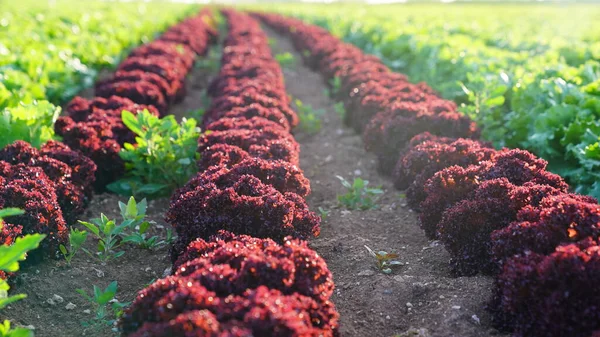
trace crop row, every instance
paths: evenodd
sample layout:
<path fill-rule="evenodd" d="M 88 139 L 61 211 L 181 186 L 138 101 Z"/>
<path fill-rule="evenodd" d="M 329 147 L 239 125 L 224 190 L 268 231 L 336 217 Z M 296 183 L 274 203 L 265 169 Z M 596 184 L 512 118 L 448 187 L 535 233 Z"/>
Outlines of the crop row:
<path fill-rule="evenodd" d="M 92 100 L 76 97 L 67 107 L 68 116 L 61 117 L 56 125 L 58 133 L 64 137 L 64 143 L 50 140 L 37 149 L 25 141 L 16 141 L 0 150 L 0 208 L 16 207 L 24 210 L 24 215 L 11 216 L 0 232 L 0 244 L 11 245 L 18 236 L 35 233 L 46 234 L 46 238 L 41 245 L 42 250 L 37 250 L 30 256 L 29 261 L 45 255 L 54 256 L 58 253 L 60 244 L 67 245 L 69 235 L 68 226 L 80 216 L 92 197 L 94 183 L 99 187 L 107 181 L 107 171 L 113 177 L 122 170 L 123 164 L 118 155 L 121 143 L 133 140 L 133 135 L 122 123 L 120 115 L 124 108 L 135 112 L 145 108 L 158 114 L 155 101 L 145 100 L 145 87 L 151 87 L 158 92 L 157 97 L 166 97 L 171 103 L 184 92 L 184 77 L 191 67 L 196 53 L 201 54 L 206 51 L 206 46 L 213 37 L 205 18 L 207 11 L 197 16 L 172 27 L 157 40 L 133 50 L 130 57 L 121 64 L 119 70 L 111 79 L 99 83 L 106 97 L 97 97 Z M 160 90 L 169 89 L 168 85 L 178 87 L 178 92 L 164 93 Z M 171 76 L 168 82 L 160 76 Z"/>
<path fill-rule="evenodd" d="M 334 7 L 292 5 L 278 6 L 277 10 L 293 13 L 325 28 L 368 53 L 376 55 L 392 69 L 406 74 L 414 81 L 425 81 L 445 97 L 460 104 L 459 109 L 473 118 L 482 131 L 482 138 L 493 143 L 497 148 L 504 147 L 526 149 L 548 161 L 549 170 L 564 177 L 576 192 L 600 198 L 600 89 L 599 69 L 600 49 L 597 33 L 597 7 L 573 6 L 569 8 L 572 20 L 563 20 L 562 8 L 550 6 L 530 6 L 526 9 L 507 6 L 471 6 L 467 8 L 454 7 L 441 9 L 430 5 L 410 6 L 376 6 L 361 8 L 351 5 L 342 5 Z M 390 16 L 403 21 L 404 25 L 397 25 L 397 21 L 385 20 Z"/>
<path fill-rule="evenodd" d="M 188 15 L 194 10 L 196 6 L 177 4 L 164 4 L 159 6 L 151 4 L 124 4 L 119 6 L 109 3 L 82 4 L 71 0 L 46 3 L 37 1 L 25 0 L 18 3 L 5 3 L 0 10 L 0 111 L 4 116 L 0 124 L 0 148 L 18 140 L 24 140 L 39 148 L 46 141 L 53 138 L 53 125 L 60 112 L 60 107 L 83 89 L 92 85 L 95 77 L 103 69 L 115 67 L 131 48 L 143 42 L 153 39 L 154 35 Z"/>
<path fill-rule="evenodd" d="M 173 275 L 154 283 L 140 292 L 137 298 L 125 312 L 120 322 L 124 336 L 173 336 L 177 335 L 230 336 L 332 336 L 338 334 L 338 313 L 330 300 L 334 287 L 332 276 L 323 259 L 303 241 L 319 234 L 320 218 L 309 210 L 304 198 L 311 192 L 309 182 L 298 167 L 299 146 L 289 131 L 299 122 L 295 112 L 290 109 L 280 66 L 272 57 L 267 38 L 256 20 L 247 15 L 225 9 L 229 30 L 224 45 L 220 71 L 208 89 L 212 102 L 204 117 L 206 132 L 199 138 L 200 172 L 173 195 L 166 218 L 179 236 L 172 249 Z"/>
<path fill-rule="evenodd" d="M 185 94 L 185 78 L 190 71 L 197 55 L 205 55 L 211 42 L 215 41 L 215 31 L 206 21 L 209 14 L 205 9 L 200 14 L 171 27 L 154 41 L 134 49 L 118 67 L 116 72 L 109 78 L 97 82 L 95 88 L 96 97 L 89 99 L 75 97 L 65 108 L 66 115 L 59 118 L 55 125 L 56 134 L 62 136 L 65 144 L 91 158 L 98 166 L 95 185 L 98 190 L 104 189 L 107 184 L 122 176 L 125 169 L 124 161 L 120 158 L 119 153 L 124 143 L 134 141 L 134 135 L 122 122 L 121 113 L 124 109 L 135 114 L 146 109 L 154 115 L 161 116 L 166 114 L 170 105 L 181 100 Z"/>
<path fill-rule="evenodd" d="M 306 63 L 330 80 L 338 77 L 340 84 L 337 93 L 347 109 L 346 123 L 363 132 L 366 148 L 379 155 L 381 168 L 387 173 L 393 168 L 395 185 L 400 188 L 409 188 L 407 196 L 412 207 L 420 211 L 420 223 L 429 238 L 438 238 L 450 252 L 452 269 L 458 275 L 472 275 L 482 271 L 496 276 L 493 299 L 488 307 L 493 314 L 497 328 L 514 330 L 514 336 L 588 336 L 600 333 L 600 312 L 597 308 L 598 292 L 594 290 L 596 277 L 600 276 L 600 251 L 597 240 L 600 235 L 600 207 L 595 198 L 569 193 L 569 187 L 561 177 L 546 170 L 547 162 L 524 150 L 493 150 L 488 143 L 477 141 L 478 131 L 469 119 L 457 113 L 453 103 L 441 99 L 425 84 L 414 85 L 407 82 L 405 77 L 392 72 L 375 57 L 366 55 L 356 47 L 342 42 L 322 28 L 305 24 L 301 21 L 276 15 L 258 14 L 260 18 L 281 32 L 290 35 L 296 47 L 304 53 Z"/>

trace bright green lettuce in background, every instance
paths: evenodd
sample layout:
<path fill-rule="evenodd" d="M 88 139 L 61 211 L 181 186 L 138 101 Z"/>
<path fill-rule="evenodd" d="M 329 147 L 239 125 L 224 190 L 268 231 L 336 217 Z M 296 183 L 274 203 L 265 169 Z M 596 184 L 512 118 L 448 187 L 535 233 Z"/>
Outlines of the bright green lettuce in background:
<path fill-rule="evenodd" d="M 551 170 L 565 177 L 577 192 L 593 195 L 600 198 L 600 7 L 592 5 L 560 4 L 410 4 L 363 6 L 337 3 L 329 5 L 279 5 L 275 7 L 264 5 L 260 8 L 295 15 L 326 28 L 345 40 L 380 58 L 393 69 L 406 74 L 414 81 L 424 81 L 440 92 L 443 97 L 456 101 L 462 111 L 475 119 L 482 130 L 484 138 L 491 141 L 498 147 L 506 146 L 524 148 L 548 160 Z"/>
<path fill-rule="evenodd" d="M 19 1 L 2 2 L 0 9 L 0 111 L 2 118 L 0 129 L 0 148 L 16 139 L 32 140 L 38 144 L 53 137 L 53 125 L 61 105 L 67 102 L 81 90 L 91 86 L 100 70 L 106 68 L 114 68 L 133 47 L 152 40 L 156 35 L 185 16 L 196 12 L 197 6 L 161 2 L 135 3 L 66 0 L 48 1 L 23 0 Z M 32 128 L 31 132 L 26 132 L 25 127 Z"/>

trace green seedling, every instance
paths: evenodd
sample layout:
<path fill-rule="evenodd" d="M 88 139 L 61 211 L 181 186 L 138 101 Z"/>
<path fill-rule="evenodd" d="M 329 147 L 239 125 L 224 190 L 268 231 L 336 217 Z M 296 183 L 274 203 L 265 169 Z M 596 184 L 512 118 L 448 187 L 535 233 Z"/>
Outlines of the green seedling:
<path fill-rule="evenodd" d="M 324 220 L 329 216 L 330 212 L 330 210 L 326 210 L 322 207 L 319 206 L 318 209 L 320 215 L 323 220 Z"/>
<path fill-rule="evenodd" d="M 279 53 L 274 56 L 275 60 L 279 63 L 281 67 L 290 68 L 291 68 L 295 65 L 296 61 L 294 55 L 289 52 L 285 52 L 283 53 Z"/>
<path fill-rule="evenodd" d="M 330 96 L 332 96 L 336 95 L 340 92 L 341 86 L 341 78 L 337 77 L 333 77 L 329 82 L 330 88 L 330 92 L 329 90 Z"/>
<path fill-rule="evenodd" d="M 66 261 L 68 266 L 71 266 L 71 262 L 76 253 L 81 249 L 87 238 L 88 233 L 86 231 L 75 229 L 77 228 L 71 228 L 69 236 L 69 248 L 65 247 L 63 244 L 60 244 L 59 249 Z"/>
<path fill-rule="evenodd" d="M 325 113 L 325 109 L 314 109 L 311 105 L 305 104 L 299 99 L 295 99 L 294 101 L 300 122 L 299 127 L 305 132 L 312 135 L 318 133 L 322 127 L 322 123 L 321 118 Z"/>
<path fill-rule="evenodd" d="M 201 58 L 194 64 L 197 69 L 201 69 L 206 72 L 215 73 L 219 70 L 222 54 L 222 48 L 212 47 L 208 52 L 208 56 Z"/>
<path fill-rule="evenodd" d="M 119 202 L 119 206 L 123 220 L 123 223 L 127 225 L 127 229 L 132 232 L 123 234 L 123 239 L 122 243 L 132 243 L 143 249 L 153 249 L 167 244 L 166 240 L 162 240 L 157 236 L 148 236 L 147 232 L 153 223 L 145 220 L 146 215 L 147 203 L 146 199 L 144 199 L 137 204 L 133 197 L 130 197 L 127 204 Z M 168 229 L 167 234 L 167 240 L 171 240 L 172 235 Z"/>
<path fill-rule="evenodd" d="M 373 188 L 368 187 L 369 182 L 360 178 L 355 178 L 352 184 L 340 176 L 336 176 L 341 182 L 343 186 L 347 189 L 347 193 L 337 196 L 339 204 L 348 209 L 354 210 L 358 209 L 363 210 L 373 209 L 377 207 L 376 203 L 379 197 L 383 192 L 380 186 Z"/>
<path fill-rule="evenodd" d="M 334 104 L 334 109 L 337 114 L 343 119 L 345 118 L 346 112 L 343 102 L 338 102 Z"/>
<path fill-rule="evenodd" d="M 112 281 L 103 291 L 100 287 L 93 285 L 93 289 L 91 297 L 84 288 L 75 290 L 88 301 L 87 302 L 92 306 L 95 315 L 92 320 L 82 322 L 82 325 L 87 326 L 95 326 L 104 325 L 113 326 L 116 321 L 122 316 L 123 310 L 130 303 L 122 303 L 115 299 L 118 289 L 118 285 L 116 281 Z"/>
<path fill-rule="evenodd" d="M 123 224 L 117 225 L 114 220 L 111 220 L 102 213 L 100 218 L 91 219 L 92 222 L 79 221 L 79 223 L 86 227 L 91 233 L 95 235 L 98 240 L 97 251 L 93 253 L 82 246 L 82 250 L 93 257 L 97 257 L 100 261 L 105 262 L 119 258 L 126 252 L 122 251 L 117 251 L 117 249 L 121 244 L 121 233 L 128 228 L 127 224 Z"/>
<path fill-rule="evenodd" d="M 364 246 L 372 257 L 373 256 L 376 260 L 376 267 L 382 272 L 386 274 L 390 274 L 393 270 L 391 268 L 395 266 L 400 266 L 404 264 L 394 259 L 399 258 L 399 254 L 389 253 L 385 251 L 380 251 L 376 252 L 367 246 L 365 244 Z"/>
<path fill-rule="evenodd" d="M 45 235 L 37 234 L 18 237 L 12 245 L 0 245 L 0 271 L 4 273 L 12 273 L 19 270 L 19 262 L 25 260 L 28 252 L 39 247 L 40 242 L 45 238 Z M 12 328 L 9 320 L 5 320 L 0 323 L 0 336 L 5 337 L 32 337 L 34 333 L 29 330 L 24 328 Z M 10 287 L 6 280 L 0 278 L 0 309 L 3 309 L 12 303 L 28 297 L 24 294 L 19 294 L 8 297 L 8 291 Z M 23 211 L 15 208 L 5 208 L 0 211 L 0 230 L 4 225 L 3 218 L 5 217 L 23 214 Z"/>

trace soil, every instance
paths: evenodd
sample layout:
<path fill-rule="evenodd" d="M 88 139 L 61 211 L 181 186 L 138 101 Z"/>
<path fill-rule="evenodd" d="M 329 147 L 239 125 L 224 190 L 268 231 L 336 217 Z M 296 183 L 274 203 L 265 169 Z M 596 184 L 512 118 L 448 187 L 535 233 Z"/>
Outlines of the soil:
<path fill-rule="evenodd" d="M 447 264 L 449 256 L 441 245 L 426 238 L 417 223 L 416 215 L 407 207 L 400 191 L 394 190 L 390 180 L 378 173 L 374 156 L 364 150 L 360 136 L 344 126 L 334 107 L 334 102 L 325 95 L 326 86 L 320 76 L 302 65 L 300 56 L 288 40 L 266 29 L 273 40 L 273 54 L 289 52 L 295 56 L 296 64 L 283 69 L 288 93 L 317 110 L 324 109 L 322 128 L 316 135 L 309 135 L 298 131 L 295 135 L 302 147 L 301 166 L 312 184 L 313 193 L 307 199 L 313 211 L 321 208 L 328 213 L 323 222 L 321 236 L 310 243 L 323 257 L 334 275 L 336 290 L 332 298 L 341 314 L 341 336 L 460 336 L 475 337 L 495 335 L 504 336 L 490 327 L 490 318 L 484 307 L 490 295 L 492 278 L 484 276 L 452 278 Z M 151 251 L 127 247 L 123 257 L 103 265 L 81 252 L 72 260 L 72 267 L 67 267 L 63 261 L 46 261 L 38 265 L 24 268 L 14 280 L 12 293 L 25 293 L 30 296 L 2 311 L 0 319 L 10 319 L 14 325 L 33 327 L 38 337 L 79 336 L 109 336 L 118 335 L 109 324 L 84 327 L 81 323 L 92 319 L 95 311 L 75 289 L 82 288 L 90 292 L 93 284 L 103 288 L 117 280 L 119 287 L 117 299 L 122 302 L 131 302 L 141 288 L 169 272 L 168 246 Z M 378 209 L 362 211 L 350 211 L 338 207 L 336 196 L 344 192 L 336 174 L 352 181 L 356 176 L 368 180 L 371 186 L 383 185 L 384 193 L 378 201 Z M 188 94 L 183 102 L 171 111 L 180 118 L 187 112 L 205 108 L 204 91 L 209 78 L 205 69 L 197 68 L 189 78 Z M 126 199 L 108 194 L 96 195 L 82 219 L 91 219 L 104 212 L 109 218 L 119 218 L 117 203 Z M 367 253 L 365 245 L 377 251 L 382 250 L 398 254 L 403 266 L 396 267 L 391 274 L 384 274 L 375 267 L 375 259 Z M 149 202 L 148 218 L 157 222 L 151 232 L 164 238 L 168 225 L 162 220 L 168 205 L 167 198 Z M 86 247 L 93 251 L 96 241 L 88 239 Z M 69 302 L 77 306 L 70 310 L 66 308 Z"/>
<path fill-rule="evenodd" d="M 428 240 L 418 225 L 416 214 L 407 207 L 400 191 L 394 189 L 390 179 L 378 173 L 374 155 L 364 150 L 361 137 L 351 129 L 344 127 L 340 116 L 335 112 L 334 102 L 325 95 L 326 86 L 321 76 L 302 65 L 301 57 L 288 39 L 265 27 L 274 42 L 271 47 L 274 54 L 289 52 L 295 56 L 295 65 L 284 68 L 287 92 L 307 105 L 326 111 L 321 131 L 313 137 L 297 133 L 296 137 L 301 144 L 301 166 L 311 183 L 313 193 L 307 198 L 312 210 L 316 210 L 320 207 L 329 212 L 323 223 L 320 237 L 310 242 L 311 246 L 323 256 L 334 276 L 336 290 L 332 298 L 340 313 L 342 336 L 424 336 L 454 336 L 473 337 L 502 335 L 490 327 L 490 317 L 485 309 L 493 282 L 491 277 L 451 277 L 448 265 L 449 255 L 438 242 Z M 346 193 L 336 175 L 342 176 L 349 181 L 359 177 L 369 181 L 371 187 L 381 185 L 385 192 L 379 201 L 377 210 L 351 211 L 337 207 L 336 195 Z M 399 254 L 398 260 L 404 264 L 388 275 L 381 272 L 374 266 L 375 260 L 366 250 L 365 245 L 376 251 L 382 250 Z"/>

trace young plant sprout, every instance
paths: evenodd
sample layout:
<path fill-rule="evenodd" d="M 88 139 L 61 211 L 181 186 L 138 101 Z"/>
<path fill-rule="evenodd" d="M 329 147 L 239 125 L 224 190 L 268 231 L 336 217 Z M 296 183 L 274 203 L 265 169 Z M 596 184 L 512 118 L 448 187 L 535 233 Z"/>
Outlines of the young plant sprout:
<path fill-rule="evenodd" d="M 367 246 L 365 244 L 364 246 L 372 257 L 373 256 L 376 260 L 376 267 L 382 272 L 386 274 L 392 273 L 392 267 L 396 266 L 400 266 L 404 265 L 401 261 L 394 260 L 400 256 L 394 253 L 389 253 L 385 251 L 378 251 L 376 252 Z"/>

